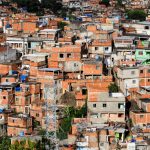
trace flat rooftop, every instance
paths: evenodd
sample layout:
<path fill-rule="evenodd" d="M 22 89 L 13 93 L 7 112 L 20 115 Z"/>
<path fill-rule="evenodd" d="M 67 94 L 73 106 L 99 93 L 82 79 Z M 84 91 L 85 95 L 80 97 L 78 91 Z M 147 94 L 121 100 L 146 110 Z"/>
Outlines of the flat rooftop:
<path fill-rule="evenodd" d="M 49 72 L 61 71 L 61 69 L 59 68 L 43 68 L 38 70 L 42 71 Z"/>
<path fill-rule="evenodd" d="M 117 37 L 113 40 L 134 40 L 136 38 L 133 36 L 119 36 L 121 37 Z"/>
<path fill-rule="evenodd" d="M 43 29 L 45 30 L 40 30 L 40 32 L 56 32 L 61 30 L 59 29 Z"/>
<path fill-rule="evenodd" d="M 136 24 L 148 25 L 150 26 L 150 22 L 148 21 L 141 21 L 143 22 L 139 22 Z"/>
<path fill-rule="evenodd" d="M 122 71 L 123 70 L 136 69 L 138 69 L 138 66 L 130 66 L 132 67 L 128 66 L 121 66 L 119 67 Z"/>
<path fill-rule="evenodd" d="M 114 101 L 120 101 L 124 102 L 125 100 L 125 96 L 121 93 L 112 93 L 104 92 L 100 92 L 98 95 L 97 101 L 100 102 L 105 102 L 103 101 L 108 102 L 112 102 L 110 101 L 114 102 L 112 101 L 116 102 Z"/>

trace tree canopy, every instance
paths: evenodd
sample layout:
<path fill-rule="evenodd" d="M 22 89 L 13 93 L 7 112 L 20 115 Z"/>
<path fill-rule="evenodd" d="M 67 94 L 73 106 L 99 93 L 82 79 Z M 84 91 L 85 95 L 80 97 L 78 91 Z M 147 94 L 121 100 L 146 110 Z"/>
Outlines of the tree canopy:
<path fill-rule="evenodd" d="M 128 20 L 129 19 L 131 19 L 143 21 L 146 19 L 147 14 L 142 10 L 131 10 L 127 11 Z"/>
<path fill-rule="evenodd" d="M 69 106 L 75 106 L 76 104 L 75 95 L 69 92 L 65 92 L 61 97 L 60 100 L 62 104 L 67 104 Z"/>
<path fill-rule="evenodd" d="M 58 28 L 64 31 L 64 27 L 68 25 L 66 22 L 58 22 Z"/>
<path fill-rule="evenodd" d="M 7 137 L 1 137 L 0 140 L 0 150 L 8 150 L 11 144 L 11 140 Z"/>
<path fill-rule="evenodd" d="M 82 118 L 87 116 L 87 103 L 86 101 L 85 106 L 84 104 L 81 108 L 67 107 L 65 109 L 65 115 L 66 117 L 61 121 L 59 131 L 57 133 L 58 137 L 60 140 L 65 139 L 66 139 L 69 132 L 71 128 L 71 123 L 74 117 L 75 118 Z"/>
<path fill-rule="evenodd" d="M 41 3 L 41 5 L 45 8 L 50 9 L 53 13 L 57 14 L 61 9 L 62 11 L 62 4 L 59 2 L 55 0 L 42 0 Z"/>
<path fill-rule="evenodd" d="M 102 4 L 103 4 L 107 6 L 109 5 L 110 0 L 103 0 L 99 3 Z"/>
<path fill-rule="evenodd" d="M 28 12 L 37 13 L 35 12 L 41 11 L 40 2 L 37 0 L 31 0 L 33 1 L 29 0 L 13 0 L 11 1 L 17 3 L 18 6 L 23 8 L 23 7 L 27 9 Z"/>
<path fill-rule="evenodd" d="M 30 12 L 34 13 L 41 14 L 44 12 L 44 9 L 48 9 L 49 11 L 54 13 L 55 14 L 59 14 L 63 11 L 63 7 L 61 3 L 55 0 L 42 0 L 40 4 L 39 0 L 31 0 L 33 1 L 29 0 L 12 0 L 12 2 L 18 3 L 16 4 L 20 7 L 26 7 L 27 11 Z"/>
<path fill-rule="evenodd" d="M 113 93 L 118 92 L 118 90 L 119 90 L 117 85 L 115 83 L 111 83 L 108 88 L 110 93 L 111 93 L 115 92 Z"/>

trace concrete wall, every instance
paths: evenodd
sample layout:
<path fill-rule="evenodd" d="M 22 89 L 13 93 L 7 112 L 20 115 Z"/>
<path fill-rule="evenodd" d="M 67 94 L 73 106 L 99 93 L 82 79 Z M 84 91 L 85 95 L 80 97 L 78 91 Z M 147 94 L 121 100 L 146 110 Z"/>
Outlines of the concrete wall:
<path fill-rule="evenodd" d="M 139 76 L 139 72 L 138 68 L 134 68 L 124 69 L 120 69 L 119 67 L 118 71 L 118 75 L 117 73 L 118 77 L 119 78 L 121 78 L 125 79 L 130 78 L 128 79 L 132 78 L 135 79 L 133 78 L 138 78 Z"/>
<path fill-rule="evenodd" d="M 82 63 L 78 61 L 68 61 L 64 63 L 64 71 L 69 72 L 81 71 Z"/>

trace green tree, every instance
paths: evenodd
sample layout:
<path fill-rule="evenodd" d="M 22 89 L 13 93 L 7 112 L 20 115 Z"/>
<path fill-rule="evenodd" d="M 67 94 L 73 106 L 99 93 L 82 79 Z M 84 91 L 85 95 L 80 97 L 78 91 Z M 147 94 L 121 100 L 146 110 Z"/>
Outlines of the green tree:
<path fill-rule="evenodd" d="M 118 87 L 115 83 L 111 83 L 108 88 L 110 93 L 113 93 L 114 91 L 114 93 L 119 91 Z"/>
<path fill-rule="evenodd" d="M 58 28 L 64 31 L 64 27 L 68 25 L 66 22 L 58 22 Z"/>
<path fill-rule="evenodd" d="M 101 3 L 102 4 L 106 4 L 104 5 L 109 6 L 110 5 L 109 1 L 110 3 L 110 0 L 102 0 Z"/>
<path fill-rule="evenodd" d="M 118 6 L 122 6 L 122 0 L 117 0 L 117 4 Z"/>
<path fill-rule="evenodd" d="M 146 19 L 147 14 L 142 10 L 131 10 L 127 11 L 128 20 L 129 19 L 131 19 L 143 21 Z"/>
<path fill-rule="evenodd" d="M 4 137 L 0 138 L 0 150 L 9 150 L 9 148 L 11 144 L 11 140 L 7 137 Z"/>
<path fill-rule="evenodd" d="M 20 142 L 16 140 L 15 143 L 10 146 L 9 150 L 24 150 L 25 149 L 25 145 L 24 141 L 23 141 L 19 143 Z"/>
<path fill-rule="evenodd" d="M 26 7 L 28 12 L 35 13 L 39 13 L 39 11 L 42 11 L 41 6 L 40 8 L 41 5 L 39 1 L 37 0 L 31 0 L 33 1 L 29 0 L 12 0 L 12 2 L 18 3 L 16 4 L 20 7 Z"/>
<path fill-rule="evenodd" d="M 52 11 L 53 13 L 58 14 L 60 10 L 61 11 L 63 8 L 62 3 L 58 2 L 60 1 L 54 0 L 42 0 L 42 2 L 41 3 L 43 8 L 46 8 Z"/>
<path fill-rule="evenodd" d="M 65 115 L 65 117 L 60 124 L 60 127 L 58 133 L 57 131 L 58 138 L 62 140 L 62 139 L 66 139 L 69 132 L 71 128 L 71 123 L 74 117 L 75 118 L 82 118 L 87 116 L 87 104 L 86 102 L 84 106 L 80 108 L 70 107 L 66 107 L 64 111 Z"/>
<path fill-rule="evenodd" d="M 31 141 L 32 140 L 28 140 L 28 149 L 30 150 L 34 150 L 36 146 L 36 143 Z"/>

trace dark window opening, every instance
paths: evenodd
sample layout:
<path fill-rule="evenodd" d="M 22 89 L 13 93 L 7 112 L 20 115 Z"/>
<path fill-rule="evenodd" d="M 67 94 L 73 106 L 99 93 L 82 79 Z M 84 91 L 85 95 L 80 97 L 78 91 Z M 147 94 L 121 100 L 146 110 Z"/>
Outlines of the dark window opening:
<path fill-rule="evenodd" d="M 139 51 L 139 55 L 143 55 L 143 51 Z"/>
<path fill-rule="evenodd" d="M 96 104 L 93 104 L 93 107 L 96 108 Z"/>
<path fill-rule="evenodd" d="M 118 105 L 118 109 L 120 109 L 124 108 L 124 103 L 119 103 Z"/>
<path fill-rule="evenodd" d="M 39 115 L 40 114 L 36 113 L 36 117 L 39 117 Z"/>
<path fill-rule="evenodd" d="M 123 114 L 118 114 L 119 119 L 121 117 L 123 117 Z"/>
<path fill-rule="evenodd" d="M 107 104 L 103 104 L 103 107 L 107 107 Z"/>
<path fill-rule="evenodd" d="M 143 72 L 143 70 L 140 70 L 141 75 Z"/>
<path fill-rule="evenodd" d="M 68 53 L 67 56 L 67 58 L 71 58 L 71 53 Z"/>
<path fill-rule="evenodd" d="M 140 115 L 140 118 L 143 118 L 144 116 L 145 115 Z"/>
<path fill-rule="evenodd" d="M 59 54 L 60 59 L 61 58 L 64 58 L 64 54 Z"/>
<path fill-rule="evenodd" d="M 100 66 L 96 66 L 96 70 L 100 70 Z"/>
<path fill-rule="evenodd" d="M 98 50 L 98 47 L 95 47 L 95 50 Z"/>
<path fill-rule="evenodd" d="M 87 89 L 82 89 L 82 95 L 87 95 Z"/>
<path fill-rule="evenodd" d="M 149 29 L 149 26 L 145 26 L 145 29 Z"/>

